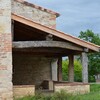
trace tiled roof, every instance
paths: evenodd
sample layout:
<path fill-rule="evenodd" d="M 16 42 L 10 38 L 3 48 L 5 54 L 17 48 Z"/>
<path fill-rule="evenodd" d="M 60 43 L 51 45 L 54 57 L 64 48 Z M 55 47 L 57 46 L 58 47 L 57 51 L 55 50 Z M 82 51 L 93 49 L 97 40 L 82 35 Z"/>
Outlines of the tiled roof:
<path fill-rule="evenodd" d="M 19 2 L 28 6 L 34 7 L 35 8 L 46 12 L 49 13 L 56 15 L 56 17 L 59 17 L 61 15 L 58 13 L 53 11 L 42 7 L 28 2 L 23 0 L 14 0 L 18 2 Z"/>

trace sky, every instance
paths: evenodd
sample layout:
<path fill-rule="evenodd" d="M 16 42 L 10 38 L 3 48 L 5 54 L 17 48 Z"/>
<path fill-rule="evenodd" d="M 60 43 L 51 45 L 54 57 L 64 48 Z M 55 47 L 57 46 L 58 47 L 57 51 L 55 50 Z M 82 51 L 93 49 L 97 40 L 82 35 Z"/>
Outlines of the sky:
<path fill-rule="evenodd" d="M 88 29 L 92 30 L 95 34 L 96 33 L 100 34 L 100 0 L 26 0 L 34 4 L 44 7 L 57 12 L 60 13 L 60 17 L 57 18 L 57 29 L 66 33 L 70 34 L 74 36 L 79 36 L 80 31 L 86 31 Z"/>

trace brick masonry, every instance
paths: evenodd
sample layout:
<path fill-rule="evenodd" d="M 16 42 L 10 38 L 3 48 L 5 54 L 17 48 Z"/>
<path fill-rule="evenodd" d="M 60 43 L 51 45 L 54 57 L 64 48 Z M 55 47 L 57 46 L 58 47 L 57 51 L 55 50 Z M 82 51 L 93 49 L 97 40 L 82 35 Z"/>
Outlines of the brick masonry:
<path fill-rule="evenodd" d="M 14 86 L 13 89 L 13 93 L 15 98 L 20 98 L 26 96 L 33 95 L 31 96 L 35 95 L 35 86 L 33 85 L 21 85 L 23 86 L 19 85 L 21 86 Z"/>
<path fill-rule="evenodd" d="M 88 84 L 79 84 L 71 85 L 74 83 L 68 84 L 70 85 L 66 84 L 58 84 L 60 83 L 54 85 L 54 91 L 56 92 L 60 92 L 62 90 L 68 93 L 75 94 L 83 94 L 91 92 L 90 91 L 90 85 Z"/>
<path fill-rule="evenodd" d="M 30 19 L 36 22 L 41 24 L 52 28 L 56 28 L 56 15 L 54 14 L 48 13 L 39 9 L 35 7 L 30 6 L 23 3 L 19 2 L 16 0 L 12 0 L 12 12 L 18 15 L 20 15 Z"/>
<path fill-rule="evenodd" d="M 50 80 L 52 79 L 51 70 L 51 65 L 52 61 L 54 58 L 38 57 L 34 57 L 34 55 L 28 54 L 23 54 L 13 53 L 13 64 L 14 68 L 13 79 L 13 83 L 16 85 L 36 85 L 36 87 L 40 88 L 39 86 L 43 81 L 44 80 Z"/>
<path fill-rule="evenodd" d="M 13 93 L 12 92 L 12 50 L 11 35 L 11 0 L 0 0 L 0 100 L 12 100 Z"/>

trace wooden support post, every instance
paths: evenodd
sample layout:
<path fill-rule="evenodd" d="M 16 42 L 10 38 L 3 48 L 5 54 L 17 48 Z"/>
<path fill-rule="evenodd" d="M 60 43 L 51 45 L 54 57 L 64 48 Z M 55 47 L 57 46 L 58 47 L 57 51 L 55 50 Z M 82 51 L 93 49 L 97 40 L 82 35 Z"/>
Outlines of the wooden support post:
<path fill-rule="evenodd" d="M 58 60 L 58 81 L 62 81 L 62 58 L 61 56 Z"/>
<path fill-rule="evenodd" d="M 88 83 L 88 60 L 87 53 L 83 52 L 82 55 L 82 79 L 83 83 Z"/>
<path fill-rule="evenodd" d="M 68 81 L 70 82 L 74 82 L 74 56 L 72 55 L 67 56 L 69 57 L 69 61 L 68 70 Z"/>

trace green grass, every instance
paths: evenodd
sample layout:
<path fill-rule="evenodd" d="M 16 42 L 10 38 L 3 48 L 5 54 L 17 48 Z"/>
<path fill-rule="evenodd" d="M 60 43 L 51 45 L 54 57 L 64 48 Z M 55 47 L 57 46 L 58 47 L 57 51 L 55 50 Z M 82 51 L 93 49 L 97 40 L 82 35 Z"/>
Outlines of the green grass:
<path fill-rule="evenodd" d="M 76 95 L 74 96 L 70 94 L 67 94 L 63 91 L 62 91 L 59 93 L 54 93 L 54 95 L 52 96 L 45 96 L 41 94 L 38 94 L 34 96 L 30 96 L 18 99 L 14 99 L 17 100 L 100 100 L 100 84 L 91 84 L 90 86 L 90 90 L 91 92 L 87 94 L 81 95 Z"/>
<path fill-rule="evenodd" d="M 92 92 L 96 92 L 100 91 L 100 84 L 91 84 L 90 87 L 90 91 Z"/>

